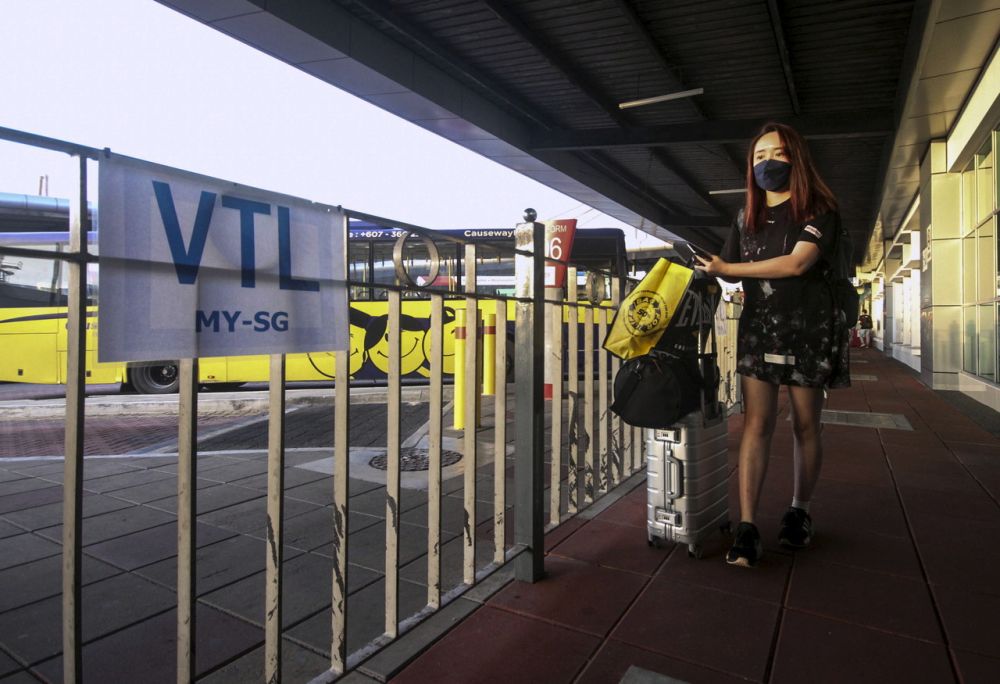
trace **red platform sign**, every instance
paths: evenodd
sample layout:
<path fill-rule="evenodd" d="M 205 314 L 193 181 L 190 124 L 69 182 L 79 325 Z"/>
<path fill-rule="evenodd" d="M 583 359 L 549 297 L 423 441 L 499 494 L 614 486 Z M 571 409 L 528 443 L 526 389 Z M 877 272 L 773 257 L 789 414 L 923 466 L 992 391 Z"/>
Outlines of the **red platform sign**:
<path fill-rule="evenodd" d="M 560 264 L 545 263 L 545 287 L 563 287 L 565 283 L 566 268 L 565 264 L 569 259 L 575 234 L 577 219 L 558 219 L 544 222 L 545 230 L 546 256 L 564 262 Z"/>

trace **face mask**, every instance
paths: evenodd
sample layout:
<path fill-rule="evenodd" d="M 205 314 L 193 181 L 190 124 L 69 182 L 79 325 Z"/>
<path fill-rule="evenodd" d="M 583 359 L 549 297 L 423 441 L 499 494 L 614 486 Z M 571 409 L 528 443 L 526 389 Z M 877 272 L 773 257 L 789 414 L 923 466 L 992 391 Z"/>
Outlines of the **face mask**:
<path fill-rule="evenodd" d="M 789 185 L 790 175 L 792 166 L 789 162 L 773 159 L 758 162 L 753 168 L 754 176 L 757 186 L 766 191 L 778 191 L 786 189 Z"/>

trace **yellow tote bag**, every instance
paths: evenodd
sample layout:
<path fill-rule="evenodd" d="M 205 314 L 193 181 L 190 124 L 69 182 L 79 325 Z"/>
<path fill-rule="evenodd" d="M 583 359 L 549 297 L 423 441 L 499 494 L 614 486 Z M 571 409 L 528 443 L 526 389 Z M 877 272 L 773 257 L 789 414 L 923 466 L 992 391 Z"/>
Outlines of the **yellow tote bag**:
<path fill-rule="evenodd" d="M 603 343 L 603 348 L 621 359 L 626 360 L 647 354 L 657 343 L 673 317 L 693 278 L 694 270 L 661 258 L 636 287 L 623 301 L 617 312 Z"/>

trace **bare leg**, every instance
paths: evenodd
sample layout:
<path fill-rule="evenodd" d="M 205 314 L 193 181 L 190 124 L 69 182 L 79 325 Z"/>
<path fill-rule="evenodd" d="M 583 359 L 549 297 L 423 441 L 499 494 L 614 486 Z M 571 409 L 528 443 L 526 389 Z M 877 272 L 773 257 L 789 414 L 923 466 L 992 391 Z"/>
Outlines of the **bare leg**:
<path fill-rule="evenodd" d="M 747 376 L 742 376 L 743 397 L 745 409 L 743 434 L 740 445 L 739 462 L 739 484 L 741 521 L 753 523 L 768 463 L 770 445 L 776 421 L 778 386 Z"/>
<path fill-rule="evenodd" d="M 822 388 L 813 388 L 789 386 L 793 424 L 794 444 L 794 497 L 804 502 L 810 501 L 821 470 L 822 460 L 821 426 L 820 419 L 824 399 Z"/>

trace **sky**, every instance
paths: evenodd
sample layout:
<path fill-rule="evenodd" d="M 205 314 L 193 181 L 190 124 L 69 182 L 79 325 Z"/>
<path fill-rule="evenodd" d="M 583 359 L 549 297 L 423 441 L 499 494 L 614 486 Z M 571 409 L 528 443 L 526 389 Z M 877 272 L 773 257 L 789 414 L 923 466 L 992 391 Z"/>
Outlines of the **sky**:
<path fill-rule="evenodd" d="M 422 129 L 151 0 L 2 0 L 3 16 L 0 29 L 0 126 L 92 146 L 227 180 L 432 228 L 490 227 L 511 226 L 520 221 L 525 207 L 535 207 L 540 219 L 577 218 L 581 227 L 621 227 L 629 244 L 660 244 L 656 239 L 552 189 Z M 39 195 L 39 178 L 47 175 L 49 196 L 67 197 L 71 191 L 70 157 L 0 141 L 0 192 Z"/>

